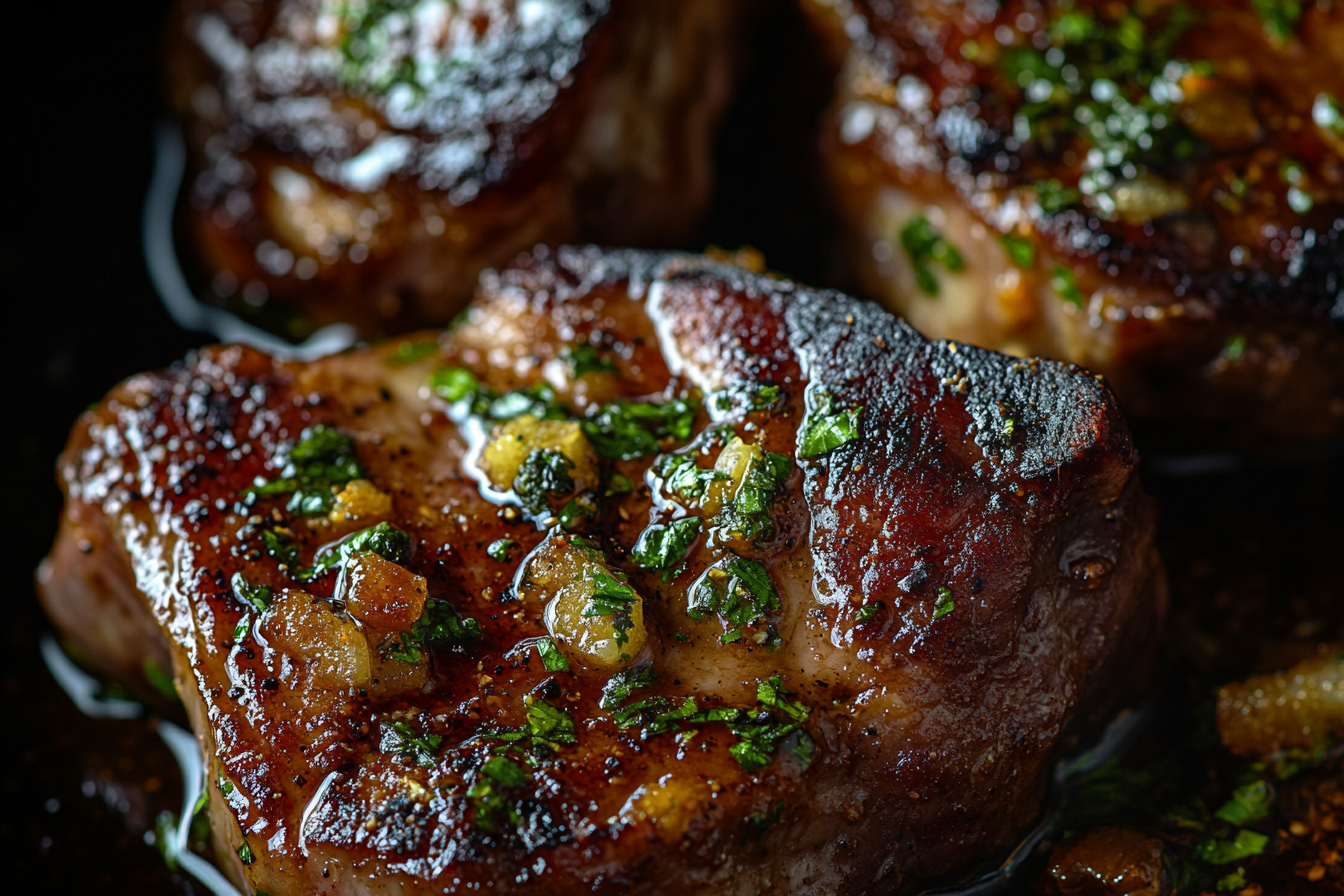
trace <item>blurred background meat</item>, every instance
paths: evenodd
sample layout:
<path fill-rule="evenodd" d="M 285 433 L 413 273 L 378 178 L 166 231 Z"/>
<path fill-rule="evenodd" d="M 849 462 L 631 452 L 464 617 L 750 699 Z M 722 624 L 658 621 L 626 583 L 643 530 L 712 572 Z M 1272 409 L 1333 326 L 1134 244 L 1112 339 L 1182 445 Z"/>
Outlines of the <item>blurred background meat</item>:
<path fill-rule="evenodd" d="M 251 316 L 294 338 L 331 321 L 352 322 L 367 336 L 448 321 L 470 295 L 477 273 L 535 245 L 582 239 L 629 245 L 674 245 L 685 241 L 705 211 L 713 178 L 710 154 L 715 125 L 728 98 L 739 27 L 756 4 L 707 0 L 635 2 L 624 0 L 426 0 L 273 0 L 248 3 L 186 0 L 169 23 L 167 88 L 185 125 L 193 161 L 182 204 L 208 296 L 242 310 L 271 306 Z"/>
<path fill-rule="evenodd" d="M 1073 361 L 1108 376 L 1136 425 L 1141 444 L 1252 449 L 1337 441 L 1344 432 L 1344 122 L 1344 12 L 1338 4 L 1219 2 L 1124 4 L 1081 2 L 954 3 L 926 0 L 804 0 L 816 26 L 844 64 L 822 137 L 831 192 L 848 225 L 841 265 L 861 286 L 931 336 Z"/>

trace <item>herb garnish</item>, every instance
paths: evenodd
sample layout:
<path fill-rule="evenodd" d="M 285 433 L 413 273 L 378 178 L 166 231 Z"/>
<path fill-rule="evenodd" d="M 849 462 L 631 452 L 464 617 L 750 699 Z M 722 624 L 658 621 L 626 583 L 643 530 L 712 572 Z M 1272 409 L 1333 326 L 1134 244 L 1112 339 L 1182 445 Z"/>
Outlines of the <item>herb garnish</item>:
<path fill-rule="evenodd" d="M 521 505 L 531 513 L 540 514 L 548 509 L 551 496 L 572 494 L 575 484 L 569 472 L 574 466 L 574 462 L 558 450 L 538 448 L 532 450 L 520 466 L 512 487 Z"/>
<path fill-rule="evenodd" d="M 503 538 L 491 542 L 486 551 L 488 557 L 499 562 L 505 562 L 507 559 L 508 551 L 517 545 L 516 540 L 509 538 Z"/>
<path fill-rule="evenodd" d="M 1078 287 L 1074 273 L 1063 265 L 1055 265 L 1052 270 L 1051 286 L 1057 296 L 1075 306 L 1081 308 L 1085 302 L 1085 297 Z"/>
<path fill-rule="evenodd" d="M 932 621 L 937 621 L 953 612 L 955 607 L 952 591 L 946 587 L 940 587 L 937 589 L 938 597 L 938 601 L 935 606 L 932 617 Z"/>
<path fill-rule="evenodd" d="M 1266 32 L 1272 37 L 1281 42 L 1291 38 L 1302 13 L 1302 3 L 1297 0 L 1252 0 L 1252 5 L 1264 24 Z"/>
<path fill-rule="evenodd" d="M 567 659 L 554 640 L 548 637 L 543 637 L 537 641 L 535 645 L 544 667 L 547 671 L 570 671 L 570 666 Z"/>
<path fill-rule="evenodd" d="M 642 568 L 663 572 L 663 581 L 669 581 L 679 573 L 689 549 L 699 535 L 702 522 L 698 517 L 687 517 L 671 521 L 666 525 L 654 524 L 643 530 L 630 556 Z"/>
<path fill-rule="evenodd" d="M 880 600 L 859 607 L 856 617 L 856 623 L 861 623 L 865 622 L 874 616 L 883 609 L 885 609 L 885 603 Z"/>
<path fill-rule="evenodd" d="M 461 367 L 449 367 L 436 370 L 428 378 L 428 385 L 433 392 L 450 403 L 455 403 L 479 392 L 481 388 L 478 378 L 471 371 Z"/>
<path fill-rule="evenodd" d="M 627 669 L 613 675 L 604 686 L 599 705 L 602 709 L 613 710 L 627 700 L 634 689 L 651 687 L 657 680 L 657 674 L 648 666 L 638 669 Z"/>
<path fill-rule="evenodd" d="M 759 841 L 767 830 L 781 820 L 784 806 L 783 800 L 777 800 L 767 813 L 755 813 L 746 820 L 746 828 L 742 841 L 743 843 Z"/>
<path fill-rule="evenodd" d="M 1266 781 L 1259 780 L 1236 789 L 1229 800 L 1216 811 L 1216 817 L 1231 824 L 1240 826 L 1268 815 L 1269 804 L 1274 797 Z"/>
<path fill-rule="evenodd" d="M 259 614 L 264 613 L 272 603 L 273 593 L 271 588 L 265 585 L 254 585 L 248 582 L 241 573 L 235 573 L 230 582 L 234 595 L 241 601 L 253 608 Z"/>
<path fill-rule="evenodd" d="M 506 757 L 497 755 L 488 759 L 482 766 L 477 777 L 465 794 L 474 804 L 476 811 L 475 823 L 477 827 L 490 833 L 496 833 L 506 826 L 518 826 L 521 822 L 521 816 L 500 789 L 512 789 L 524 786 L 532 782 L 531 776 L 525 769 Z"/>
<path fill-rule="evenodd" d="M 357 531 L 334 546 L 322 549 L 318 553 L 311 568 L 294 573 L 300 580 L 311 580 L 335 567 L 342 565 L 357 553 L 372 552 L 393 563 L 404 565 L 410 556 L 410 536 L 405 532 L 395 528 L 385 521 L 374 526 Z"/>
<path fill-rule="evenodd" d="M 426 339 L 413 342 L 402 340 L 394 351 L 385 356 L 384 363 L 388 366 L 403 366 L 425 358 L 437 352 L 439 345 L 437 339 Z"/>
<path fill-rule="evenodd" d="M 663 454 L 656 459 L 652 467 L 654 474 L 662 480 L 664 489 L 668 492 L 690 502 L 695 501 L 702 497 L 711 482 L 730 479 L 729 474 L 721 470 L 700 468 L 697 464 L 693 454 Z"/>
<path fill-rule="evenodd" d="M 1233 841 L 1207 840 L 1197 844 L 1194 853 L 1195 857 L 1211 864 L 1225 864 L 1262 853 L 1268 843 L 1268 837 L 1259 833 L 1241 828 Z"/>
<path fill-rule="evenodd" d="M 674 399 L 666 402 L 641 402 L 619 401 L 607 403 L 593 416 L 581 421 L 584 433 L 598 453 L 604 457 L 621 460 L 631 460 L 658 453 L 660 439 L 669 437 L 682 441 L 690 439 L 695 413 L 695 404 L 689 400 Z"/>
<path fill-rule="evenodd" d="M 1035 245 L 1030 239 L 1010 233 L 999 236 L 999 242 L 1015 266 L 1024 270 L 1032 268 L 1035 262 Z"/>
<path fill-rule="evenodd" d="M 435 754 L 443 742 L 443 736 L 428 734 L 423 734 L 408 722 L 400 721 L 393 721 L 382 726 L 379 749 L 384 753 L 398 756 L 414 762 L 423 767 L 432 768 L 436 765 Z"/>
<path fill-rule="evenodd" d="M 810 388 L 807 393 L 807 411 L 797 433 L 797 456 L 801 458 L 811 458 L 828 452 L 848 442 L 860 437 L 859 422 L 864 409 L 860 406 L 837 412 L 833 411 L 834 397 L 829 391 L 818 388 Z"/>
<path fill-rule="evenodd" d="M 305 516 L 320 515 L 330 512 L 335 503 L 335 492 L 333 487 L 364 476 L 364 469 L 358 460 L 351 439 L 332 428 L 318 424 L 304 430 L 299 443 L 283 451 L 283 466 L 278 477 L 268 482 L 263 480 L 242 492 L 248 499 L 290 494 L 286 509 L 290 512 Z"/>
<path fill-rule="evenodd" d="M 587 605 L 582 612 L 582 616 L 612 616 L 613 638 L 617 646 L 623 646 L 629 642 L 628 632 L 634 625 L 631 613 L 638 600 L 638 595 L 625 579 L 624 574 L 617 570 L 609 570 L 602 553 L 582 538 L 575 537 L 572 543 L 583 552 L 590 561 L 587 567 L 592 583 L 592 591 Z"/>
<path fill-rule="evenodd" d="M 713 613 L 721 616 L 731 628 L 720 637 L 723 644 L 741 641 L 747 628 L 766 618 L 768 614 L 780 610 L 782 606 L 777 592 L 765 567 L 757 561 L 734 557 L 729 562 L 716 564 L 708 569 L 691 590 L 687 615 L 700 621 Z M 779 639 L 771 624 L 759 634 L 757 640 L 772 647 L 778 646 Z"/>
<path fill-rule="evenodd" d="M 614 364 L 600 353 L 597 348 L 588 343 L 579 343 L 562 349 L 561 358 L 569 363 L 573 375 L 576 379 L 593 372 L 610 372 L 616 369 Z"/>
<path fill-rule="evenodd" d="M 771 536 L 775 531 L 771 510 L 792 470 L 792 461 L 787 455 L 762 450 L 754 445 L 747 455 L 745 468 L 741 472 L 731 501 L 724 503 L 715 518 L 716 525 L 736 538 L 748 541 Z M 728 445 L 731 450 L 740 441 L 735 435 Z"/>
<path fill-rule="evenodd" d="M 959 251 L 938 232 L 923 214 L 913 217 L 900 231 L 899 239 L 911 263 L 917 286 L 928 296 L 935 297 L 939 294 L 939 282 L 931 267 L 935 262 L 950 272 L 960 272 L 964 267 L 964 262 Z"/>

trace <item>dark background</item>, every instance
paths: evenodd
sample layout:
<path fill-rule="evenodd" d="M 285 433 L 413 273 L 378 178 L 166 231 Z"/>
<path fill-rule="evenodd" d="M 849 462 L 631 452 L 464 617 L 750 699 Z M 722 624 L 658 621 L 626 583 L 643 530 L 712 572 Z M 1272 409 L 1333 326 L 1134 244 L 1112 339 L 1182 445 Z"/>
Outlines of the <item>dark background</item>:
<path fill-rule="evenodd" d="M 54 533 L 61 506 L 52 465 L 77 414 L 131 372 L 168 364 L 208 338 L 177 329 L 158 303 L 141 260 L 138 218 L 152 163 L 152 130 L 160 111 L 157 65 L 160 22 L 167 4 L 161 1 L 126 4 L 19 4 L 4 63 L 10 104 L 5 131 L 9 155 L 1 274 L 11 313 L 4 331 L 16 404 L 4 437 L 3 501 L 7 512 L 3 692 L 9 735 L 3 738 L 1 836 L 8 862 L 6 879 L 30 892 L 196 893 L 187 878 L 169 871 L 142 837 L 160 811 L 179 808 L 176 765 L 144 723 L 100 721 L 82 717 L 51 680 L 37 653 L 37 639 L 46 626 L 32 588 L 32 576 Z M 1161 541 L 1173 582 L 1173 623 L 1167 645 L 1169 683 L 1198 697 L 1212 685 L 1265 665 L 1269 646 L 1340 637 L 1344 588 L 1337 568 L 1344 553 L 1344 481 L 1336 458 L 1305 465 L 1269 465 L 1198 479 L 1145 478 L 1163 508 Z M 719 147 L 717 200 L 696 246 L 752 244 L 764 250 L 771 267 L 816 283 L 828 279 L 824 242 L 831 227 L 811 176 L 812 119 L 824 102 L 829 82 L 790 4 L 768 13 L 752 40 L 756 50 L 741 94 L 751 98 L 731 109 Z M 1163 724 L 1179 729 L 1190 720 L 1178 711 Z"/>

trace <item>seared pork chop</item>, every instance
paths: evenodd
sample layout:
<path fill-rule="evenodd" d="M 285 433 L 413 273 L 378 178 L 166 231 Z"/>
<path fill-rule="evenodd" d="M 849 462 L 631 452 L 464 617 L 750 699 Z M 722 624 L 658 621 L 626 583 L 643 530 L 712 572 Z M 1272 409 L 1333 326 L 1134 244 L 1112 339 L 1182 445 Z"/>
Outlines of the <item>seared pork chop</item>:
<path fill-rule="evenodd" d="M 1165 608 L 1165 585 L 1128 430 L 1105 383 L 1081 369 L 929 340 L 874 305 L 695 256 L 562 248 L 484 278 L 477 301 L 454 329 L 305 363 L 282 362 L 241 346 L 208 347 L 168 371 L 132 377 L 80 420 L 59 468 L 68 499 L 61 532 L 40 577 L 44 603 L 59 627 L 105 667 L 132 676 L 147 657 L 168 656 L 209 767 L 215 840 L 233 878 L 268 893 L 901 893 L 995 855 L 1036 819 L 1053 758 L 1085 737 L 1143 684 Z"/>
<path fill-rule="evenodd" d="M 845 62 L 823 138 L 832 190 L 850 227 L 846 255 L 867 294 L 901 313 L 927 335 L 1078 363 L 1108 376 L 1130 418 L 1163 435 L 1167 446 L 1261 449 L 1344 439 L 1344 94 L 1344 8 L 1337 3 L 1163 2 L 1136 4 L 1053 2 L 952 3 L 939 0 L 807 0 L 805 5 Z"/>
<path fill-rule="evenodd" d="M 728 97 L 737 27 L 753 4 L 695 0 L 467 0 L 463 2 L 330 2 L 326 0 L 267 0 L 253 3 L 184 0 L 170 27 L 167 79 L 173 104 L 185 121 L 194 162 L 184 209 L 218 299 L 250 306 L 269 300 L 316 323 L 353 322 L 367 335 L 448 322 L 469 298 L 482 268 L 502 265 L 534 244 L 582 240 L 670 246 L 686 239 L 707 202 L 711 185 L 710 146 L 717 119 Z"/>

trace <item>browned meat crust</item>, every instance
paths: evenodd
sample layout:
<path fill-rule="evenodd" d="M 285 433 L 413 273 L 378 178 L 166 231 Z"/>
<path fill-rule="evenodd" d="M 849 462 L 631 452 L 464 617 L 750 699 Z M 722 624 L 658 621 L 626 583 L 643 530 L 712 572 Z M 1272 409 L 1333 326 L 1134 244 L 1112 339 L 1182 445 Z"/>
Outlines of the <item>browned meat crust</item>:
<path fill-rule="evenodd" d="M 1344 437 L 1344 162 L 1344 9 L 1335 3 L 1297 5 L 1210 1 L 1140 4 L 1004 2 L 985 5 L 924 0 L 809 2 L 804 4 L 845 61 L 823 141 L 834 194 L 852 229 L 847 253 L 866 289 L 930 335 L 1067 360 L 1106 374 L 1131 416 L 1178 434 L 1173 441 L 1245 448 L 1327 441 Z M 923 214 L 932 225 L 923 246 L 909 224 Z M 939 236 L 960 254 L 950 260 L 928 241 Z"/>
<path fill-rule="evenodd" d="M 469 298 L 480 269 L 503 264 L 536 244 L 582 239 L 634 245 L 669 245 L 685 241 L 707 201 L 711 184 L 709 153 L 714 125 L 727 98 L 736 28 L 752 3 L 607 0 L 321 3 L 316 0 L 274 0 L 244 4 L 214 0 L 185 0 L 170 27 L 169 81 L 173 103 L 187 123 L 195 170 L 184 208 L 218 297 L 251 306 L 272 298 L 316 324 L 349 321 L 370 335 L 447 322 Z"/>
<path fill-rule="evenodd" d="M 900 893 L 994 855 L 1035 819 L 1052 758 L 1143 684 L 1165 607 L 1165 580 L 1152 543 L 1153 509 L 1137 484 L 1135 450 L 1108 388 L 1079 369 L 925 339 L 902 321 L 869 304 L 694 257 L 563 249 L 487 278 L 466 321 L 418 354 L 399 342 L 300 365 L 231 345 L 204 350 L 173 369 L 130 379 L 79 422 L 60 465 L 68 510 L 42 585 L 51 615 L 78 641 L 97 625 L 100 591 L 88 569 L 125 569 L 171 648 L 177 680 L 211 766 L 212 810 L 220 855 L 245 854 L 230 873 L 267 892 L 538 892 Z M 574 462 L 570 490 L 594 486 L 597 514 L 574 524 L 605 561 L 563 574 L 565 536 L 543 531 L 568 497 L 563 491 L 539 512 L 521 512 L 522 476 L 493 504 L 481 489 L 514 440 L 540 438 L 535 416 L 491 424 L 472 414 L 505 415 L 452 389 L 470 380 L 458 371 L 425 388 L 429 373 L 462 366 L 495 396 L 550 382 L 552 434 Z M 351 439 L 363 478 L 314 515 L 278 497 L 244 498 L 249 486 L 276 478 L 300 435 L 323 423 Z M 674 431 L 640 457 L 591 463 L 612 400 L 665 402 L 703 400 L 692 448 Z M 427 593 L 479 621 L 480 636 L 424 648 L 430 655 L 390 660 L 374 632 Z M 638 597 L 623 657 L 583 646 L 607 617 L 555 609 L 601 563 L 625 574 Z M 777 590 L 779 604 L 747 619 L 692 614 L 696 583 L 727 562 L 755 561 Z M 702 715 L 659 732 L 655 719 L 622 728 L 619 704 L 598 705 L 615 669 L 651 669 L 658 678 L 625 702 L 651 695 L 713 714 L 749 709 L 733 729 Z M 406 554 L 353 554 L 340 571 L 308 578 L 296 571 L 325 555 L 316 549 L 381 520 L 409 534 Z M 686 514 L 702 518 L 683 565 L 648 571 L 634 546 L 643 529 Z M 713 478 L 699 500 L 674 491 L 658 451 L 739 477 L 716 513 Z M 573 721 L 572 735 L 546 746 L 502 739 L 544 704 Z M 769 458 L 775 452 L 764 515 L 750 516 L 737 457 Z M 570 671 L 548 670 L 532 640 L 550 632 Z M 142 629 L 123 643 L 125 670 L 154 648 Z M 507 787 L 485 770 L 503 752 L 522 776 Z M 272 588 L 265 611 L 249 589 Z M 581 369 L 575 345 L 597 349 Z M 366 643 L 364 666 L 343 658 Z M 770 681 L 792 695 L 770 703 Z M 470 450 L 473 431 L 497 440 Z"/>

